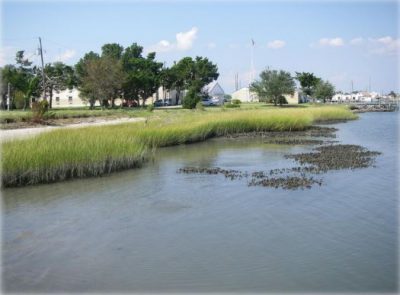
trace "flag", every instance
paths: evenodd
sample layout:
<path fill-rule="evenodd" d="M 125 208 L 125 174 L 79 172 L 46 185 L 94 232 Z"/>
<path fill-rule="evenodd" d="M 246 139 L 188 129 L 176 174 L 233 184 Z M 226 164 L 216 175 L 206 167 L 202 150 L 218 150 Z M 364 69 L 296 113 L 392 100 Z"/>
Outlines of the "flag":
<path fill-rule="evenodd" d="M 254 40 L 252 39 L 251 38 L 252 44 L 253 47 L 255 44 Z"/>

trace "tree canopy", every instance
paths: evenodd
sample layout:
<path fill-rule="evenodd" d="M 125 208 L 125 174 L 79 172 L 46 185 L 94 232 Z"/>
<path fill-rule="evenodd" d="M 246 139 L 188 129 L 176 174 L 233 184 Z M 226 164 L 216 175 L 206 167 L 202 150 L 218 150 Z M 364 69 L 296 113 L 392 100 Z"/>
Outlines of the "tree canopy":
<path fill-rule="evenodd" d="M 186 107 L 192 108 L 199 99 L 203 87 L 219 77 L 217 65 L 212 63 L 208 58 L 198 56 L 194 58 L 190 57 L 185 57 L 175 63 L 169 68 L 162 63 L 156 60 L 156 53 L 152 52 L 144 54 L 143 47 L 135 43 L 125 48 L 117 43 L 107 43 L 102 46 L 100 54 L 92 51 L 85 54 L 73 67 L 60 62 L 47 63 L 44 69 L 45 85 L 44 85 L 41 71 L 25 58 L 23 50 L 16 53 L 16 65 L 7 65 L 1 69 L 2 77 L 2 84 L 1 93 L 4 99 L 7 91 L 6 87 L 8 82 L 12 85 L 12 89 L 32 98 L 44 92 L 50 99 L 50 108 L 52 105 L 53 91 L 58 91 L 77 86 L 80 92 L 81 98 L 89 102 L 92 108 L 97 100 L 104 106 L 110 101 L 113 107 L 115 99 L 121 97 L 122 99 L 140 102 L 144 105 L 147 99 L 157 92 L 158 88 L 161 86 L 168 90 L 176 90 L 177 95 L 176 103 L 178 103 L 181 93 L 190 89 L 191 97 L 196 101 L 187 101 Z"/>
<path fill-rule="evenodd" d="M 302 90 L 305 95 L 309 96 L 313 96 L 317 85 L 321 80 L 320 78 L 316 77 L 313 73 L 305 72 L 296 72 L 296 80 L 298 80 L 300 84 Z"/>
<path fill-rule="evenodd" d="M 329 82 L 320 80 L 317 84 L 315 88 L 315 92 L 314 94 L 316 98 L 318 98 L 322 99 L 324 103 L 325 103 L 327 99 L 331 99 L 335 93 L 335 87 Z"/>
<path fill-rule="evenodd" d="M 260 75 L 260 79 L 254 82 L 250 86 L 250 91 L 255 91 L 261 100 L 263 98 L 271 102 L 275 105 L 279 104 L 282 105 L 286 101 L 283 94 L 294 94 L 295 88 L 295 83 L 293 78 L 290 73 L 282 70 L 281 71 L 265 69 Z"/>

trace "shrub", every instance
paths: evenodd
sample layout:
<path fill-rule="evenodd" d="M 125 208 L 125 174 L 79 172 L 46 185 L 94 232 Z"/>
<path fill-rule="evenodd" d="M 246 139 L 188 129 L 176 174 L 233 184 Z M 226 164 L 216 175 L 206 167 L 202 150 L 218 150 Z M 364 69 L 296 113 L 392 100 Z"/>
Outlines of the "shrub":
<path fill-rule="evenodd" d="M 195 108 L 197 103 L 201 100 L 198 89 L 195 87 L 190 87 L 188 91 L 183 100 L 182 107 L 186 109 L 191 109 Z"/>
<path fill-rule="evenodd" d="M 32 110 L 33 114 L 32 119 L 33 122 L 39 123 L 43 122 L 45 113 L 48 111 L 49 105 L 49 104 L 47 100 L 43 100 L 41 101 L 32 103 Z"/>
<path fill-rule="evenodd" d="M 277 103 L 280 105 L 284 104 L 288 104 L 287 100 L 286 100 L 285 96 L 281 95 L 282 96 L 279 96 Z"/>
<path fill-rule="evenodd" d="M 153 112 L 154 108 L 154 105 L 153 104 L 149 104 L 146 108 L 148 112 Z"/>
<path fill-rule="evenodd" d="M 196 110 L 203 111 L 205 110 L 204 106 L 201 101 L 200 101 L 196 103 Z"/>
<path fill-rule="evenodd" d="M 242 102 L 238 99 L 232 99 L 231 102 L 231 104 L 236 105 L 240 105 L 241 103 Z"/>
<path fill-rule="evenodd" d="M 359 108 L 358 107 L 354 105 L 350 105 L 349 108 L 351 110 L 358 110 Z"/>
<path fill-rule="evenodd" d="M 240 104 L 231 104 L 233 103 L 224 105 L 224 107 L 229 108 L 240 108 Z"/>
<path fill-rule="evenodd" d="M 25 97 L 23 92 L 19 91 L 15 91 L 14 96 L 14 104 L 16 109 L 22 109 L 26 106 L 26 102 Z"/>

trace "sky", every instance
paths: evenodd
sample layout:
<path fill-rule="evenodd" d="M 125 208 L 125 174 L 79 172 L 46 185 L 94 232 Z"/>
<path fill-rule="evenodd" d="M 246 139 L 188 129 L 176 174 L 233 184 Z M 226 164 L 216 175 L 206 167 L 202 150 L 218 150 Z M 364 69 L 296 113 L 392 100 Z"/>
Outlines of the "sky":
<path fill-rule="evenodd" d="M 1 4 L 1 39 L 0 66 L 14 62 L 16 50 L 26 50 L 26 56 L 39 65 L 40 58 L 37 53 L 39 35 L 42 40 L 45 63 L 59 61 L 73 65 L 88 51 L 100 52 L 103 44 L 118 43 L 126 47 L 135 42 L 144 47 L 145 53 L 155 51 L 157 60 L 163 62 L 168 66 L 186 56 L 205 56 L 218 65 L 220 76 L 218 81 L 227 94 L 235 91 L 235 73 L 239 78 L 240 86 L 247 86 L 252 76 L 251 58 L 253 53 L 255 77 L 266 68 L 288 71 L 294 75 L 298 72 L 311 72 L 335 85 L 336 90 L 350 91 L 352 86 L 354 90 L 370 90 L 386 93 L 392 90 L 399 92 L 399 62 L 400 40 L 398 35 L 399 19 L 399 1 L 257 1 L 220 0 L 170 1 L 166 0 L 140 1 L 131 0 L 104 1 L 18 1 L 4 0 Z"/>

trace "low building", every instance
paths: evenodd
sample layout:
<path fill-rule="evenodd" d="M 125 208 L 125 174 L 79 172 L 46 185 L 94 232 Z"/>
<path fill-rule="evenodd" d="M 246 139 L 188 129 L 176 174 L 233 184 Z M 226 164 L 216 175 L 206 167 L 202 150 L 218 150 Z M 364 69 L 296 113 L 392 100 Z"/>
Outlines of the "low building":
<path fill-rule="evenodd" d="M 59 91 L 55 91 L 53 92 L 53 96 L 52 107 L 55 108 L 60 108 L 79 107 L 84 107 L 89 105 L 87 101 L 82 100 L 79 96 L 80 92 L 77 88 L 73 88 L 71 89 L 67 89 Z M 100 103 L 96 102 L 96 106 Z"/>
<path fill-rule="evenodd" d="M 256 93 L 251 91 L 250 90 L 247 86 L 236 91 L 231 94 L 232 100 L 234 99 L 239 100 L 242 102 L 259 102 L 259 99 Z"/>
<path fill-rule="evenodd" d="M 308 101 L 307 95 L 306 97 L 300 90 L 296 90 L 293 95 L 287 94 L 284 95 L 285 98 L 288 104 L 297 104 L 309 102 Z"/>
<path fill-rule="evenodd" d="M 174 105 L 181 104 L 183 99 L 186 92 L 185 90 L 180 91 L 179 95 L 178 92 L 178 91 L 173 89 L 171 90 L 166 89 L 163 87 L 159 87 L 157 91 L 152 97 L 153 102 L 157 100 L 164 100 L 162 101 L 170 100 L 171 104 Z"/>
<path fill-rule="evenodd" d="M 232 93 L 232 99 L 237 99 L 241 101 L 242 102 L 258 102 L 260 101 L 258 95 L 254 92 L 250 91 L 249 88 L 245 87 L 238 90 Z M 284 95 L 285 98 L 288 104 L 296 104 L 308 102 L 308 100 L 306 96 L 302 94 L 301 90 L 296 90 L 293 95 L 288 94 Z"/>
<path fill-rule="evenodd" d="M 342 102 L 346 103 L 355 102 L 372 102 L 379 99 L 381 96 L 376 92 L 358 91 L 360 92 L 346 93 L 336 93 L 332 98 L 332 102 Z"/>

